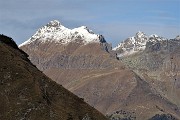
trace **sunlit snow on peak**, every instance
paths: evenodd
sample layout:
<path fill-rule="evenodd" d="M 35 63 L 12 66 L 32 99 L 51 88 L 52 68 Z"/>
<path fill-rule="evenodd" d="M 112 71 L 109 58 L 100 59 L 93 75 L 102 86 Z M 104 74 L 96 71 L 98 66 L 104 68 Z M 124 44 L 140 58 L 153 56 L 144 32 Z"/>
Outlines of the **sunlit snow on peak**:
<path fill-rule="evenodd" d="M 38 30 L 32 37 L 25 42 L 18 46 L 20 46 L 20 47 L 24 45 L 32 43 L 33 41 L 37 41 L 37 40 L 43 43 L 47 42 L 47 41 L 51 42 L 55 42 L 61 44 L 69 44 L 67 43 L 78 41 L 83 43 L 84 44 L 92 43 L 95 42 L 97 43 L 103 41 L 101 40 L 102 38 L 104 42 L 105 41 L 103 36 L 96 34 L 91 30 L 87 28 L 89 27 L 83 26 L 77 28 L 71 29 L 69 29 L 65 27 L 57 20 L 52 20 L 54 21 L 51 21 L 46 25 L 39 29 Z"/>

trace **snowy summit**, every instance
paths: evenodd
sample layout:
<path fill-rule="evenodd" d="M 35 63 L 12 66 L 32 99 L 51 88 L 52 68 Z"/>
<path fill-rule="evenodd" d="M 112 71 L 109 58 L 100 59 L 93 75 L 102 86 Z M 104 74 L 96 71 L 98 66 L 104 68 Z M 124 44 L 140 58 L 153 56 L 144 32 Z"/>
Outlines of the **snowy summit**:
<path fill-rule="evenodd" d="M 85 26 L 77 27 L 79 28 L 69 29 L 67 28 L 62 25 L 61 24 L 58 20 L 55 20 L 51 21 L 46 25 L 39 29 L 38 30 L 32 37 L 23 43 L 19 45 L 19 47 L 24 46 L 24 45 L 32 43 L 33 41 L 37 41 L 37 40 L 43 43 L 48 42 L 46 41 L 53 42 L 54 42 L 62 44 L 67 44 L 71 42 L 83 42 L 81 43 L 86 44 L 96 42 L 103 42 L 105 41 L 103 36 L 101 35 L 96 34 L 91 30 L 89 29 Z"/>
<path fill-rule="evenodd" d="M 148 36 L 143 32 L 139 31 L 140 32 L 137 32 L 135 36 L 131 37 L 130 37 L 127 39 L 118 44 L 115 48 L 112 49 L 115 51 L 120 51 L 120 54 L 119 52 L 118 57 L 130 55 L 139 51 L 143 51 L 146 47 L 146 43 L 149 42 L 156 42 L 164 40 L 166 40 L 166 39 L 155 34 Z"/>

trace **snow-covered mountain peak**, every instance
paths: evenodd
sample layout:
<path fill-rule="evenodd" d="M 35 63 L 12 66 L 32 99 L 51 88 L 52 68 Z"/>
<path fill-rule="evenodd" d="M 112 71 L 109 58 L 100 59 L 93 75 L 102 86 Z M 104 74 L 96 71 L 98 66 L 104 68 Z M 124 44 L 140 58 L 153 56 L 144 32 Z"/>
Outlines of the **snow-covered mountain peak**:
<path fill-rule="evenodd" d="M 141 38 L 145 36 L 146 36 L 144 32 L 138 31 L 136 34 L 137 39 L 138 38 Z"/>
<path fill-rule="evenodd" d="M 86 32 L 93 34 L 95 33 L 86 26 L 80 26 L 82 27 L 74 28 L 78 31 L 86 31 L 84 32 L 88 31 Z"/>
<path fill-rule="evenodd" d="M 131 37 L 130 37 L 127 39 L 123 41 L 114 48 L 113 49 L 113 50 L 118 51 L 120 51 L 119 55 L 118 56 L 118 57 L 125 56 L 135 53 L 139 51 L 143 51 L 146 47 L 146 43 L 149 42 L 156 42 L 164 40 L 166 40 L 166 39 L 155 34 L 148 36 L 143 32 L 140 31 L 136 33 L 135 36 Z"/>
<path fill-rule="evenodd" d="M 177 36 L 176 36 L 175 40 L 180 40 L 180 35 L 179 35 Z"/>
<path fill-rule="evenodd" d="M 160 37 L 158 35 L 154 34 L 150 35 L 149 37 L 155 38 Z"/>
<path fill-rule="evenodd" d="M 51 27 L 58 27 L 62 24 L 57 20 L 52 20 L 54 21 L 50 21 L 46 26 Z"/>
<path fill-rule="evenodd" d="M 148 39 L 148 38 L 144 32 L 138 31 L 140 32 L 138 32 L 134 35 L 136 36 L 130 37 L 120 43 L 114 48 L 113 49 L 113 50 L 117 50 L 122 49 L 126 51 L 127 48 L 128 50 L 133 49 L 138 50 L 139 49 L 143 49 Z"/>
<path fill-rule="evenodd" d="M 148 41 L 152 42 L 156 42 L 164 40 L 168 40 L 166 38 L 156 35 L 157 34 L 153 34 L 149 36 L 149 40 Z"/>
<path fill-rule="evenodd" d="M 79 28 L 79 29 L 83 29 L 88 30 L 88 27 L 86 26 L 82 26 L 80 27 Z"/>
<path fill-rule="evenodd" d="M 82 26 L 77 28 L 71 29 L 69 29 L 65 27 L 57 20 L 52 20 L 54 21 L 51 21 L 46 25 L 42 27 L 29 39 L 25 42 L 18 46 L 20 46 L 20 47 L 24 45 L 29 44 L 35 41 L 39 42 L 44 43 L 48 41 L 49 42 L 54 42 L 60 44 L 67 44 L 71 42 L 74 42 L 86 44 L 94 42 L 98 43 L 99 42 L 105 41 L 103 36 L 96 34 L 91 30 L 86 27 L 87 26 Z"/>
<path fill-rule="evenodd" d="M 86 26 L 80 26 L 80 27 L 72 29 L 74 31 L 80 32 L 88 34 L 96 34 Z"/>

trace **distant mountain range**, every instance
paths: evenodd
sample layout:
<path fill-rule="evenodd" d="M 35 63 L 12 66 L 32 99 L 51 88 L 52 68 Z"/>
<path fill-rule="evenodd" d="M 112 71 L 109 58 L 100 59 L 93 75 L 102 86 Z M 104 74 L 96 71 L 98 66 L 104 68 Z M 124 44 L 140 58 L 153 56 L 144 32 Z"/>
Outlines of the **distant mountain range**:
<path fill-rule="evenodd" d="M 48 76 L 58 83 L 63 85 L 64 87 L 85 100 L 89 104 L 97 109 L 104 114 L 109 116 L 112 119 L 119 119 L 142 120 L 165 117 L 171 116 L 172 119 L 180 118 L 180 114 L 179 103 L 180 99 L 179 90 L 179 70 L 177 65 L 174 73 L 174 65 L 170 65 L 170 71 L 166 70 L 162 71 L 162 64 L 165 59 L 164 55 L 171 56 L 171 53 L 177 57 L 175 62 L 173 64 L 178 65 L 178 47 L 176 47 L 177 50 L 173 49 L 173 52 L 169 52 L 174 44 L 179 47 L 179 37 L 173 40 L 168 40 L 162 37 L 155 35 L 148 36 L 142 32 L 138 32 L 135 36 L 123 41 L 116 47 L 112 49 L 111 44 L 107 43 L 104 36 L 93 33 L 93 31 L 84 26 L 77 28 L 69 29 L 61 25 L 59 21 L 54 20 L 41 28 L 28 40 L 20 45 L 19 47 L 28 54 L 31 61 L 34 64 Z M 164 74 L 169 72 L 173 75 L 176 73 L 176 78 L 175 86 L 172 87 L 170 83 L 173 83 L 171 79 L 167 77 L 166 81 L 163 77 Z M 166 43 L 170 43 L 167 50 L 164 46 Z M 165 89 L 166 85 L 170 85 Z M 168 61 L 166 65 L 169 65 Z"/>
<path fill-rule="evenodd" d="M 121 42 L 115 47 L 112 49 L 117 52 L 117 57 L 122 57 L 127 56 L 133 54 L 137 52 L 144 51 L 146 47 L 146 45 L 150 44 L 150 43 L 154 44 L 164 41 L 168 41 L 168 39 L 163 37 L 161 37 L 155 34 L 153 34 L 149 36 L 148 36 L 143 32 L 140 31 L 136 33 L 135 36 L 127 38 L 127 39 Z M 173 40 L 180 40 L 180 36 L 179 35 Z"/>

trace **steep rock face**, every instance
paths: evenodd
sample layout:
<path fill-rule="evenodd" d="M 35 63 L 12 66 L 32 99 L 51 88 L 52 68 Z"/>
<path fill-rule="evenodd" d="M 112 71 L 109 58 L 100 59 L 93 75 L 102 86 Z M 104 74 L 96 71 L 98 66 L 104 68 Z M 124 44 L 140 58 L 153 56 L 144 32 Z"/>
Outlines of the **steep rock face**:
<path fill-rule="evenodd" d="M 97 42 L 90 42 L 85 44 L 84 42 L 78 42 L 85 39 L 76 39 L 76 41 L 72 41 L 65 44 L 62 44 L 55 39 L 48 39 L 48 41 L 44 42 L 40 39 L 35 39 L 30 42 L 24 42 L 28 44 L 20 45 L 20 48 L 29 54 L 30 60 L 48 76 L 58 83 L 63 85 L 66 88 L 85 100 L 87 102 L 103 113 L 109 115 L 117 111 L 123 110 L 131 113 L 135 114 L 136 119 L 147 119 L 152 117 L 157 114 L 167 112 L 179 117 L 179 111 L 178 107 L 165 99 L 155 90 L 148 85 L 148 83 L 143 80 L 130 70 L 126 68 L 121 62 L 114 58 L 111 52 L 109 44 L 105 42 L 105 40 Z M 163 111 L 157 110 L 157 106 L 163 109 Z M 63 39 L 63 41 L 69 41 L 69 39 Z"/>
<path fill-rule="evenodd" d="M 146 47 L 146 48 L 143 52 L 124 57 L 121 58 L 121 61 L 125 63 L 125 64 L 139 75 L 145 80 L 149 83 L 163 96 L 179 106 L 180 106 L 180 79 L 180 61 L 179 63 L 180 57 L 180 41 L 177 39 L 170 39 L 172 40 L 167 40 L 152 42 L 147 42 Z"/>
<path fill-rule="evenodd" d="M 60 85 L 59 85 L 47 77 L 34 66 L 28 59 L 28 55 L 18 48 L 18 47 L 12 40 L 12 39 L 3 35 L 0 35 L 0 94 L 0 108 L 1 106 L 0 115 L 0 120 L 24 120 L 28 119 L 35 120 L 71 120 L 69 119 L 78 120 L 90 119 L 97 120 L 105 120 L 108 119 L 99 112 L 84 102 L 84 101 L 73 94 Z"/>

